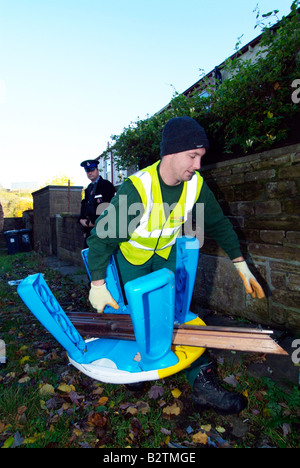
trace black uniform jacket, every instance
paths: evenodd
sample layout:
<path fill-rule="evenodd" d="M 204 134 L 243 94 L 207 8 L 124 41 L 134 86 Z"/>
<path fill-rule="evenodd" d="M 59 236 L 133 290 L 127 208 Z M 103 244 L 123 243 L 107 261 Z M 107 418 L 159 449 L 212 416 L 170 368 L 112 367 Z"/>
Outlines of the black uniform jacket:
<path fill-rule="evenodd" d="M 99 181 L 94 185 L 92 182 L 85 190 L 85 196 L 81 204 L 81 208 L 80 219 L 86 219 L 94 224 L 98 216 L 96 213 L 97 209 L 101 203 L 109 203 L 117 191 L 110 181 L 104 179 L 100 176 Z"/>

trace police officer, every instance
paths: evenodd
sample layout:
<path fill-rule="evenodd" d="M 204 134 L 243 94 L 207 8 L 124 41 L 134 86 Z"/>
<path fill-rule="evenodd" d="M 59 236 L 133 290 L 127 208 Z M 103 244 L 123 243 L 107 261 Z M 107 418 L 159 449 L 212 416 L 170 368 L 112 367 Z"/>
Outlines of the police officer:
<path fill-rule="evenodd" d="M 79 221 L 84 229 L 85 245 L 86 247 L 86 239 L 88 238 L 97 218 L 114 196 L 116 192 L 115 188 L 111 182 L 102 178 L 99 173 L 97 160 L 85 160 L 80 164 L 85 170 L 88 178 L 91 182 L 85 190 L 85 196 L 81 204 L 81 209 Z"/>

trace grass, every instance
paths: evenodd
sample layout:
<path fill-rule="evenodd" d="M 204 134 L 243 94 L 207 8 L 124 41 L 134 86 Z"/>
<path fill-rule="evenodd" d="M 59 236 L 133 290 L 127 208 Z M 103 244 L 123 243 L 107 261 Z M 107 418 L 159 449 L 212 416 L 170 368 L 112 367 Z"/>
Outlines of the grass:
<path fill-rule="evenodd" d="M 0 448 L 24 448 L 139 447 L 152 448 L 167 447 L 170 442 L 175 442 L 185 447 L 262 447 L 293 448 L 299 446 L 299 422 L 300 394 L 297 386 L 281 387 L 270 378 L 257 379 L 248 373 L 250 364 L 264 359 L 262 355 L 248 354 L 232 355 L 235 359 L 224 359 L 219 353 L 217 370 L 220 380 L 232 376 L 236 385 L 235 391 L 243 393 L 248 397 L 249 405 L 240 415 L 230 416 L 219 415 L 212 411 L 206 411 L 200 414 L 193 411 L 191 389 L 183 372 L 161 381 L 147 383 L 145 392 L 132 393 L 123 385 L 105 384 L 92 380 L 69 365 L 65 351 L 37 321 L 17 295 L 16 287 L 8 285 L 8 281 L 23 278 L 35 272 L 42 272 L 48 284 L 64 309 L 72 310 L 90 310 L 87 285 L 72 283 L 71 279 L 61 276 L 57 271 L 46 269 L 43 257 L 33 252 L 11 256 L 0 255 L 0 337 L 6 344 L 8 361 L 6 366 L 0 365 Z M 155 385 L 162 391 L 154 397 L 152 391 Z M 222 383 L 229 389 L 234 389 L 230 383 Z M 194 436 L 201 433 L 201 442 Z"/>

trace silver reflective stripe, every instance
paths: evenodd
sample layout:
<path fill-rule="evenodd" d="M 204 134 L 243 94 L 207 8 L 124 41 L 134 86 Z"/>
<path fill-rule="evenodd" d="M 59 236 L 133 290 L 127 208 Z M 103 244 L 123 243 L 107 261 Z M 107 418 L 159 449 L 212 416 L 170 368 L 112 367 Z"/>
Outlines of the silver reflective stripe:
<path fill-rule="evenodd" d="M 128 244 L 129 242 L 133 247 L 149 251 L 160 250 L 164 250 L 164 249 L 169 247 L 174 244 L 175 244 L 176 238 L 176 236 L 174 236 L 174 237 L 168 244 L 163 246 L 163 248 L 159 249 L 155 249 L 148 247 L 145 246 L 138 243 L 139 242 L 134 241 L 131 239 L 128 240 Z"/>

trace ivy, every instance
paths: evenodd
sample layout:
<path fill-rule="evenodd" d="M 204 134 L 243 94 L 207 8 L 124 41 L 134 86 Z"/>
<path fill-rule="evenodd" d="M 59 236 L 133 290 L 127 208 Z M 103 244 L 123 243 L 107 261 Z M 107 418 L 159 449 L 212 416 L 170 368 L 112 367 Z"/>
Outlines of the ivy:
<path fill-rule="evenodd" d="M 159 159 L 161 134 L 164 125 L 172 117 L 187 115 L 195 119 L 205 128 L 211 143 L 210 156 L 215 161 L 227 155 L 238 156 L 268 149 L 276 144 L 284 144 L 289 139 L 296 118 L 299 122 L 300 106 L 292 100 L 292 83 L 300 77 L 300 43 L 299 0 L 294 0 L 291 6 L 291 13 L 273 26 L 269 23 L 266 27 L 265 20 L 273 17 L 277 18 L 278 9 L 261 16 L 258 11 L 256 27 L 261 27 L 262 31 L 259 51 L 253 60 L 244 60 L 237 54 L 233 60 L 227 60 L 222 71 L 229 72 L 232 77 L 217 85 L 207 80 L 205 84 L 209 97 L 202 97 L 196 93 L 189 97 L 175 93 L 169 105 L 163 111 L 148 118 L 132 123 L 119 135 L 113 135 L 111 148 L 116 156 L 117 165 L 121 170 L 133 166 L 144 167 Z"/>

